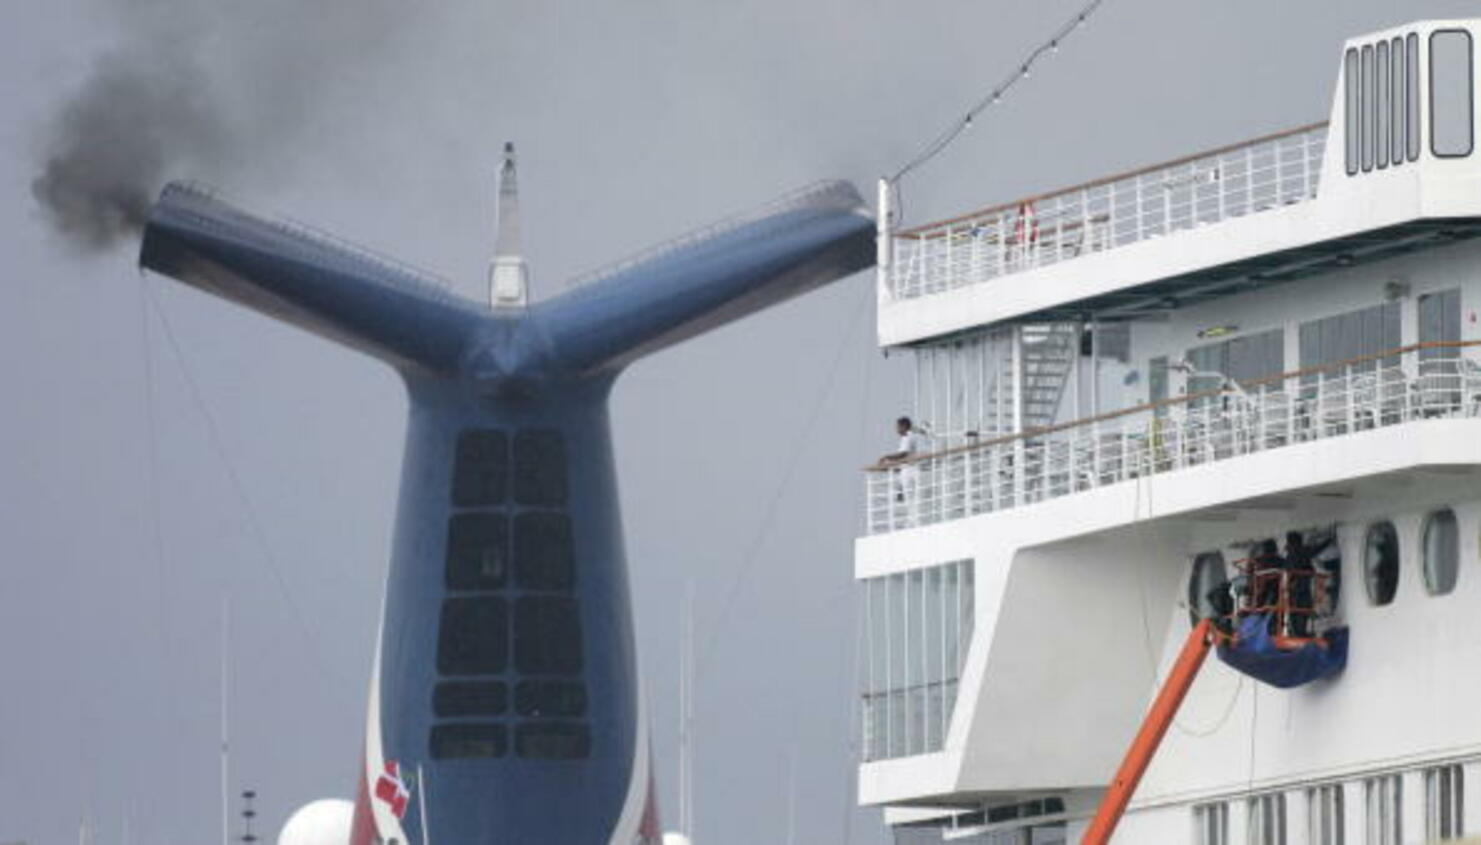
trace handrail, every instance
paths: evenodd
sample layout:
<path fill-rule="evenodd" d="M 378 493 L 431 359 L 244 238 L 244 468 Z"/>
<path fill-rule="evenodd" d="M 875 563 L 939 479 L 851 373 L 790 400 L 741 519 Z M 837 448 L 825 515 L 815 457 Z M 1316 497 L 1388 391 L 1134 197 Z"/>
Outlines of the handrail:
<path fill-rule="evenodd" d="M 1002 203 L 953 217 L 923 224 L 895 233 L 895 237 L 922 239 L 942 236 L 941 232 L 928 234 L 932 230 L 951 226 L 985 216 L 1015 209 L 1079 191 L 1089 190 L 1117 182 L 1253 146 L 1283 139 L 1330 126 L 1328 121 L 1322 121 L 1207 150 L 1198 153 L 1101 178 L 1092 181 Z"/>
<path fill-rule="evenodd" d="M 789 192 L 754 208 L 731 215 L 696 229 L 691 230 L 570 278 L 564 285 L 568 288 L 580 288 L 613 277 L 660 257 L 700 243 L 720 235 L 760 221 L 774 214 L 811 207 L 825 208 L 858 205 L 858 198 L 849 184 L 833 180 L 820 180 Z"/>
<path fill-rule="evenodd" d="M 311 225 L 281 214 L 267 215 L 248 213 L 246 204 L 216 186 L 197 180 L 176 180 L 165 187 L 165 192 L 188 196 L 198 200 L 223 204 L 235 213 L 249 218 L 281 235 L 285 234 L 317 247 L 340 253 L 342 258 L 355 260 L 385 271 L 390 275 L 380 280 L 438 300 L 468 306 L 473 302 L 457 294 L 450 279 Z"/>
<path fill-rule="evenodd" d="M 863 471 L 871 473 L 883 472 L 902 466 L 984 449 L 1020 440 L 1026 440 L 1123 417 L 1225 395 L 1228 389 L 1221 387 L 1128 407 L 1086 418 L 1040 427 L 939 451 L 864 467 Z M 1460 349 L 1481 346 L 1481 340 L 1466 341 L 1438 341 L 1422 342 L 1326 364 L 1294 370 L 1275 375 L 1236 382 L 1242 389 L 1265 385 L 1393 357 L 1427 349 Z"/>

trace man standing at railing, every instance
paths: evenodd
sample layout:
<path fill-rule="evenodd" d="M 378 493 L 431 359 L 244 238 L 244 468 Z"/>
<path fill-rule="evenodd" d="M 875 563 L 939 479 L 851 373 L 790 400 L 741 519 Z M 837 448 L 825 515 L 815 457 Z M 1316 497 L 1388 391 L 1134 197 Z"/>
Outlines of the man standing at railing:
<path fill-rule="evenodd" d="M 891 467 L 894 483 L 894 502 L 901 506 L 895 512 L 904 516 L 907 524 L 914 524 L 917 487 L 919 471 L 913 459 L 925 452 L 922 438 L 915 430 L 912 420 L 906 415 L 896 420 L 896 431 L 900 439 L 897 450 L 881 457 L 879 462 L 881 466 Z"/>
<path fill-rule="evenodd" d="M 880 465 L 890 465 L 904 462 L 922 452 L 921 436 L 915 431 L 911 417 L 903 416 L 896 420 L 896 431 L 899 437 L 899 447 L 897 451 L 881 456 Z"/>

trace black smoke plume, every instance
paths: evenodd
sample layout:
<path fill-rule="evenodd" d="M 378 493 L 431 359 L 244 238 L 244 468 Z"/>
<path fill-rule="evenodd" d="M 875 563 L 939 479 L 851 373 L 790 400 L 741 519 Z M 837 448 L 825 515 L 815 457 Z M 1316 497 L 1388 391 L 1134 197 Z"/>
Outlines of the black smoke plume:
<path fill-rule="evenodd" d="M 101 250 L 141 230 L 156 190 L 177 168 L 193 165 L 208 167 L 226 151 L 231 139 L 200 74 L 195 74 L 183 57 L 116 54 L 99 62 L 90 79 L 57 117 L 43 170 L 32 183 L 32 192 L 58 230 L 72 242 L 87 249 Z"/>
<path fill-rule="evenodd" d="M 420 5 L 396 0 L 253 0 L 243 3 L 203 3 L 198 0 L 98 0 L 102 11 L 118 23 L 119 47 L 98 61 L 76 93 L 60 105 L 44 135 L 32 194 L 58 232 L 76 247 L 98 252 L 135 236 L 142 228 L 155 195 L 168 179 L 186 177 L 216 181 L 229 178 L 282 179 L 299 155 L 291 147 L 300 139 L 338 80 L 363 80 L 373 65 L 390 57 L 392 42 L 432 15 Z"/>

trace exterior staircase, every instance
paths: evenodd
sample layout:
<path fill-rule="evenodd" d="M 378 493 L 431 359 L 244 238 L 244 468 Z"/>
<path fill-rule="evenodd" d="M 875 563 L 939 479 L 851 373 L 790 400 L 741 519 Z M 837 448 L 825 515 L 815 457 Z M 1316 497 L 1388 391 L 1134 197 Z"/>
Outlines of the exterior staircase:
<path fill-rule="evenodd" d="M 1055 421 L 1079 353 L 1080 327 L 1074 323 L 1046 323 L 1023 326 L 1023 428 L 1029 430 L 1052 425 Z M 1013 434 L 1013 357 L 1011 341 L 1003 344 L 995 357 L 996 371 L 989 387 L 988 407 L 994 409 L 985 421 L 980 436 L 990 438 Z"/>

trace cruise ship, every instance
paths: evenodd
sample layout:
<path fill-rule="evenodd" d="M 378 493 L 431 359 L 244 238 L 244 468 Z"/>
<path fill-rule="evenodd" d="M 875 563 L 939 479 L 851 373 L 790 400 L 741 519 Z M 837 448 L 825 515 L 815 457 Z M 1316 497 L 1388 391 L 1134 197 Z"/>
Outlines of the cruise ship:
<path fill-rule="evenodd" d="M 885 350 L 914 357 L 915 383 L 908 454 L 865 468 L 863 533 L 855 542 L 862 660 L 858 802 L 881 808 L 896 844 L 1066 842 L 1369 845 L 1447 841 L 1481 833 L 1481 439 L 1481 156 L 1476 155 L 1477 20 L 1422 21 L 1350 39 L 1333 59 L 1337 73 L 1329 120 L 907 229 L 894 221 L 890 183 L 881 183 L 878 223 L 878 341 Z"/>

